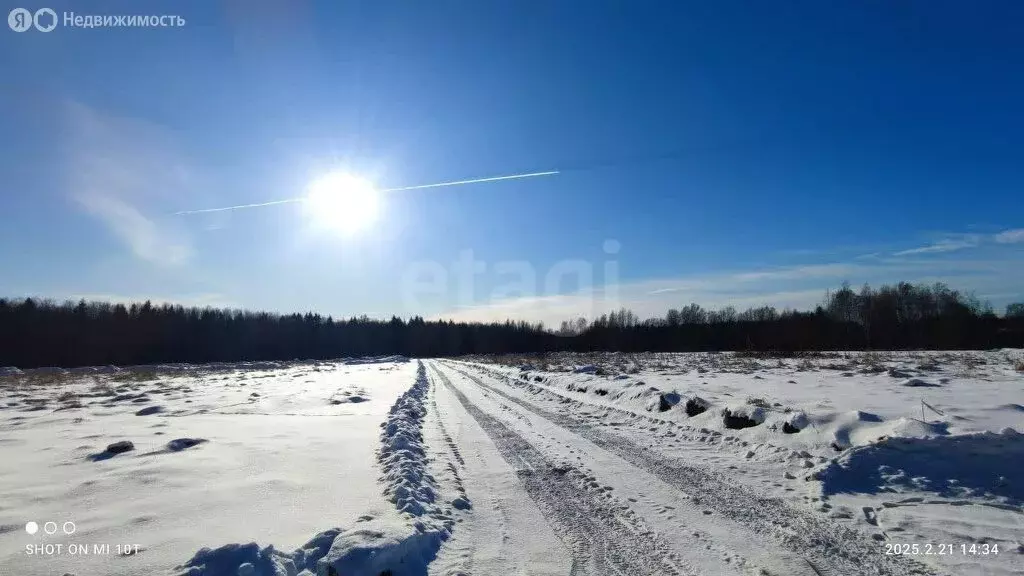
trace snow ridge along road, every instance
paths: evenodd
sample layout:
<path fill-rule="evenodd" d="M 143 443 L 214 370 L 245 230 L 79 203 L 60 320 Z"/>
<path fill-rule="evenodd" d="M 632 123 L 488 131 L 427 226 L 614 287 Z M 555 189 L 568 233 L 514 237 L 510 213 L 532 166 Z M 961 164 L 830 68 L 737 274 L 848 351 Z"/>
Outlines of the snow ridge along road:
<path fill-rule="evenodd" d="M 576 469 L 549 462 L 541 452 L 499 420 L 479 409 L 443 373 L 450 369 L 477 385 L 485 393 L 509 402 L 505 409 L 525 410 L 600 447 L 680 491 L 679 501 L 687 499 L 705 510 L 733 521 L 735 529 L 749 533 L 753 541 L 773 542 L 793 559 L 785 569 L 787 574 L 830 575 L 876 574 L 883 575 L 934 574 L 938 573 L 906 557 L 885 555 L 883 545 L 856 531 L 796 509 L 777 498 L 767 498 L 720 478 L 707 470 L 659 455 L 621 436 L 592 427 L 566 413 L 554 413 L 507 392 L 495 378 L 474 374 L 473 366 L 448 362 L 432 366 L 442 383 L 451 389 L 493 440 L 501 453 L 515 467 L 521 463 L 536 470 L 522 475 L 528 491 L 573 552 L 575 574 L 685 574 L 693 572 L 662 538 L 643 531 L 643 520 L 629 510 L 614 510 L 588 493 L 580 494 L 571 472 L 583 474 Z M 507 379 L 510 386 L 521 385 L 513 379 Z M 774 574 L 765 568 L 760 574 Z"/>
<path fill-rule="evenodd" d="M 382 424 L 377 460 L 382 473 L 380 480 L 385 498 L 395 506 L 393 511 L 362 516 L 348 529 L 332 528 L 317 534 L 304 545 L 290 553 L 277 550 L 271 545 L 260 548 L 257 544 L 229 544 L 215 549 L 203 548 L 176 571 L 182 576 L 334 576 L 424 576 L 445 541 L 450 538 L 455 526 L 454 511 L 468 505 L 468 500 L 445 502 L 438 497 L 439 486 L 429 469 L 430 457 L 424 442 L 423 427 L 427 414 L 426 402 L 430 392 L 430 383 L 423 363 L 419 361 L 414 384 L 403 393 L 392 406 Z"/>

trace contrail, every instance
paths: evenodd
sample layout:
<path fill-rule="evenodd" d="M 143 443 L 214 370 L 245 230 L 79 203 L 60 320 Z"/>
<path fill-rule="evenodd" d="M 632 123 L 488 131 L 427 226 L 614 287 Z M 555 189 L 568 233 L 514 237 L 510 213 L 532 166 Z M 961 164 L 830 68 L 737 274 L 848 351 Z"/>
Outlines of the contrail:
<path fill-rule="evenodd" d="M 560 173 L 556 170 L 512 175 L 490 177 L 411 186 L 399 187 L 379 190 L 379 192 L 392 192 L 414 190 L 472 184 L 555 175 Z M 179 211 L 173 215 L 184 215 L 217 212 L 302 202 L 306 199 L 301 197 L 273 201 L 204 209 Z"/>
<path fill-rule="evenodd" d="M 294 198 L 290 199 L 280 200 L 260 203 L 247 204 L 216 208 L 181 211 L 175 212 L 174 215 L 183 215 L 205 213 L 225 211 L 240 209 L 275 205 L 300 202 L 304 200 L 303 198 Z"/>
<path fill-rule="evenodd" d="M 387 192 L 411 190 L 451 186 L 516 179 L 553 175 L 559 174 L 559 171 L 548 171 L 522 174 L 492 177 L 439 183 L 395 188 L 380 190 L 382 192 Z"/>

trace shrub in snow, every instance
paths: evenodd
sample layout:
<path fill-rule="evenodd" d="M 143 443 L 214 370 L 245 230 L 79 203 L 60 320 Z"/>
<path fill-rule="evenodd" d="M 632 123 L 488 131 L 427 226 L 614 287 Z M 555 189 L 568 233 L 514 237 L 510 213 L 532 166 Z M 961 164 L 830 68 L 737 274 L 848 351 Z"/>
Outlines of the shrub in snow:
<path fill-rule="evenodd" d="M 723 422 L 726 428 L 731 429 L 742 429 L 756 426 L 764 422 L 766 416 L 764 408 L 746 405 L 742 406 L 723 409 Z"/>
<path fill-rule="evenodd" d="M 766 400 L 762 398 L 749 397 L 746 401 L 747 404 L 764 408 L 770 408 L 771 404 Z"/>

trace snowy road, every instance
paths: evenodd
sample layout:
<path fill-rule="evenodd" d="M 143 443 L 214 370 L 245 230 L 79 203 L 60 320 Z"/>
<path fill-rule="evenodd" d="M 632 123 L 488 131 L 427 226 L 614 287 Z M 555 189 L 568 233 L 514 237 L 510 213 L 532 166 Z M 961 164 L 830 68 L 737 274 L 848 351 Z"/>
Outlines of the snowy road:
<path fill-rule="evenodd" d="M 935 573 L 904 557 L 886 555 L 877 541 L 771 498 L 765 498 L 729 482 L 699 466 L 664 459 L 623 436 L 597 428 L 567 413 L 556 413 L 531 403 L 526 395 L 473 367 L 452 362 L 431 362 L 437 396 L 453 395 L 492 441 L 507 463 L 516 469 L 525 490 L 569 551 L 572 574 L 835 574 L 922 574 Z"/>
<path fill-rule="evenodd" d="M 0 469 L 0 574 L 227 576 L 662 576 L 1024 575 L 1024 490 L 1014 473 L 1024 457 L 1024 408 L 1017 403 L 1022 379 L 1002 351 L 968 355 L 823 356 L 815 359 L 757 360 L 735 355 L 596 355 L 585 365 L 579 356 L 464 360 L 344 359 L 338 361 L 20 371 L 0 382 L 0 451 L 15 466 Z M 74 534 L 26 531 L 26 522 L 76 522 Z M 139 545 L 129 554 L 85 554 L 81 548 L 106 543 Z M 924 403 L 944 418 L 915 418 Z M 123 439 L 135 445 L 124 453 L 108 448 Z M 37 554 L 36 547 L 61 545 L 64 552 Z M 929 543 L 947 553 L 926 555 Z M 923 553 L 906 553 L 916 543 Z"/>

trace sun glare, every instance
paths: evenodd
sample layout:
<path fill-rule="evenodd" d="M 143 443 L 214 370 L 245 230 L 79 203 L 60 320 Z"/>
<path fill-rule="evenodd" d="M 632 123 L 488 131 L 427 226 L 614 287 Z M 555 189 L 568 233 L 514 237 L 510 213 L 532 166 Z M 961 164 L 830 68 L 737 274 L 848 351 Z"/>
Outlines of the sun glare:
<path fill-rule="evenodd" d="M 344 172 L 332 172 L 313 181 L 308 187 L 304 203 L 312 220 L 322 227 L 345 234 L 350 234 L 366 229 L 374 223 L 378 215 L 379 205 L 379 193 L 369 181 Z"/>

